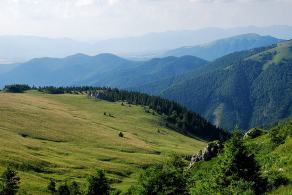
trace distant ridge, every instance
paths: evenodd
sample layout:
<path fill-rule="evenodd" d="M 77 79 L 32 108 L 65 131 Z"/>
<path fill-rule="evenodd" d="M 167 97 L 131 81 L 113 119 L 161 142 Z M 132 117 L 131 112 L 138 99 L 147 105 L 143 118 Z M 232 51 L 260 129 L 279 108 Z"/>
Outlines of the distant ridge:
<path fill-rule="evenodd" d="M 292 26 L 269 26 L 265 27 L 245 26 L 246 27 L 228 28 L 226 29 L 213 27 L 196 30 L 185 30 L 173 31 L 150 33 L 140 36 L 124 38 L 119 38 L 97 41 L 83 42 L 65 38 L 51 38 L 32 36 L 0 36 L 0 59 L 5 59 L 5 62 L 18 63 L 26 61 L 33 58 L 44 57 L 63 57 L 77 53 L 84 53 L 90 55 L 94 55 L 98 53 L 114 53 L 124 57 L 136 59 L 148 59 L 155 56 L 163 54 L 166 51 L 189 45 L 194 46 L 237 35 L 249 33 L 255 33 L 264 36 L 268 35 L 282 39 L 292 39 Z"/>
<path fill-rule="evenodd" d="M 279 42 L 283 40 L 268 36 L 262 36 L 253 33 L 249 33 L 228 38 L 222 39 L 212 42 L 196 46 L 188 46 L 175 49 L 167 52 L 162 55 L 165 56 L 178 56 L 176 57 L 187 55 L 191 55 L 199 57 L 208 60 L 212 60 L 237 51 L 241 51 L 259 47 L 267 46 L 273 44 L 274 44 Z"/>
<path fill-rule="evenodd" d="M 200 67 L 206 65 L 208 61 L 192 56 L 158 58 L 147 61 L 131 61 L 109 53 L 105 53 L 92 56 L 78 53 L 74 55 L 68 56 L 64 58 L 52 58 L 48 57 L 44 58 L 36 58 L 24 63 L 18 65 L 13 69 L 1 75 L 0 86 L 16 83 L 23 83 L 40 86 L 47 85 L 61 86 L 82 85 L 105 86 L 111 86 L 115 87 L 128 88 L 154 82 L 180 75 Z"/>

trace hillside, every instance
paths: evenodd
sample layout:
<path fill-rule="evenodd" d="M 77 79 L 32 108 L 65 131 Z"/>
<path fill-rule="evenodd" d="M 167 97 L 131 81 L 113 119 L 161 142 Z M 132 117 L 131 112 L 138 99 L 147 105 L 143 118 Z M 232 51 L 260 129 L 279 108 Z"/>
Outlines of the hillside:
<path fill-rule="evenodd" d="M 21 193 L 38 194 L 47 194 L 46 187 L 50 178 L 54 178 L 58 181 L 73 180 L 84 183 L 87 176 L 97 168 L 105 169 L 112 182 L 113 186 L 124 191 L 135 182 L 140 170 L 156 162 L 162 161 L 168 155 L 174 153 L 190 155 L 204 147 L 206 143 L 185 136 L 165 127 L 160 116 L 145 112 L 142 106 L 126 105 L 122 106 L 120 102 L 115 103 L 99 100 L 89 99 L 84 95 L 72 95 L 68 94 L 58 95 L 49 95 L 34 91 L 30 91 L 22 94 L 0 93 L 0 153 L 1 157 L 0 164 L 0 173 L 9 164 L 16 168 L 21 178 Z M 123 132 L 124 137 L 119 137 L 119 132 Z"/>
<path fill-rule="evenodd" d="M 246 146 L 253 152 L 263 168 L 262 172 L 270 173 L 274 171 L 274 172 L 278 172 L 288 179 L 289 182 L 288 185 L 281 186 L 277 189 L 273 189 L 269 194 L 288 194 L 292 192 L 292 187 L 291 183 L 292 179 L 292 155 L 291 151 L 292 143 L 292 121 L 291 119 L 281 122 L 268 128 L 267 127 L 268 134 L 263 135 L 254 139 L 246 139 Z M 286 135 L 287 137 L 279 144 L 273 143 L 271 137 L 275 140 L 281 137 L 280 140 L 284 138 Z"/>
<path fill-rule="evenodd" d="M 274 44 L 279 42 L 282 40 L 269 36 L 261 36 L 257 34 L 245 34 L 218 40 L 206 44 L 195 46 L 191 46 L 174 49 L 164 53 L 164 56 L 176 56 L 178 57 L 186 55 L 191 55 L 199 57 L 208 60 L 212 60 L 237 51 L 241 51 L 259 47 L 262 47 Z"/>
<path fill-rule="evenodd" d="M 291 59 L 292 53 L 291 49 L 292 41 L 280 42 L 275 46 L 250 50 L 241 52 L 237 52 L 220 58 L 198 70 L 183 75 L 177 78 L 169 79 L 162 82 L 163 87 L 157 82 L 139 89 L 147 92 L 154 91 L 162 96 L 179 102 L 194 111 L 199 113 L 211 121 L 215 124 L 228 129 L 232 129 L 235 125 L 239 125 L 243 129 L 256 126 L 264 126 L 289 117 L 292 115 L 291 99 L 292 95 L 292 63 Z"/>
<path fill-rule="evenodd" d="M 292 190 L 292 184 L 291 186 L 292 176 L 292 155 L 291 151 L 292 143 L 292 120 L 284 121 L 272 126 L 265 129 L 257 129 L 257 131 L 261 131 L 262 135 L 254 138 L 250 137 L 243 138 L 243 143 L 248 152 L 250 156 L 254 157 L 257 162 L 260 168 L 260 173 L 261 177 L 266 178 L 268 192 L 263 194 L 274 194 L 272 195 L 281 194 L 291 194 Z M 212 181 L 212 179 L 216 173 L 217 166 L 220 162 L 220 156 L 214 158 L 209 161 L 204 161 L 198 162 L 194 164 L 191 170 L 191 175 L 193 183 L 192 188 L 193 193 L 199 189 L 205 184 L 210 185 L 207 187 L 214 185 L 206 183 L 208 181 Z M 244 191 L 244 187 L 242 185 L 240 190 Z"/>

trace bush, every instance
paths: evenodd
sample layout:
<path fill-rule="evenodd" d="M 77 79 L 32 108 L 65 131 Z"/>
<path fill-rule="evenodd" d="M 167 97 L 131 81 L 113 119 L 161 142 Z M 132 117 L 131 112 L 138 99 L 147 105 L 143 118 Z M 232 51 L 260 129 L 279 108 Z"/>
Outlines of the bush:
<path fill-rule="evenodd" d="M 183 163 L 182 159 L 176 156 L 170 160 L 162 164 L 158 164 L 148 168 L 140 177 L 138 185 L 139 186 L 131 187 L 127 193 L 128 194 L 151 195 L 157 194 L 158 195 L 164 195 L 179 194 L 181 195 L 188 194 L 187 181 L 184 171 L 185 164 Z"/>
<path fill-rule="evenodd" d="M 283 125 L 277 126 L 270 130 L 269 133 L 269 137 L 271 141 L 274 146 L 277 146 L 284 143 L 286 139 L 289 134 L 289 131 L 291 131 L 291 126 L 289 129 L 288 125 L 290 124 L 285 124 Z"/>
<path fill-rule="evenodd" d="M 23 84 L 15 84 L 11 85 L 7 85 L 4 87 L 4 91 L 12 93 L 23 93 L 23 92 L 31 89 L 30 86 Z"/>
<path fill-rule="evenodd" d="M 124 136 L 125 135 L 121 132 L 118 134 L 120 135 L 118 136 L 123 138 Z"/>
<path fill-rule="evenodd" d="M 59 186 L 58 189 L 58 195 L 70 195 L 70 191 L 68 186 L 65 184 L 63 184 Z"/>
<path fill-rule="evenodd" d="M 267 190 L 267 180 L 261 176 L 260 171 L 260 167 L 258 163 L 255 159 L 253 155 L 248 152 L 244 145 L 242 136 L 239 131 L 235 131 L 232 136 L 232 138 L 225 143 L 223 153 L 219 155 L 214 164 L 212 164 L 211 171 L 207 170 L 206 169 L 206 173 L 200 171 L 201 176 L 195 176 L 194 186 L 192 189 L 192 194 L 261 194 Z"/>
<path fill-rule="evenodd" d="M 63 88 L 57 88 L 52 86 L 48 86 L 50 87 L 46 87 L 43 91 L 46 93 L 51 94 L 64 94 L 65 92 Z"/>
<path fill-rule="evenodd" d="M 70 185 L 69 187 L 70 193 L 70 195 L 81 195 L 82 194 L 79 186 L 77 182 L 73 181 Z"/>
<path fill-rule="evenodd" d="M 4 171 L 4 173 L 2 175 L 2 186 L 0 190 L 0 194 L 3 195 L 15 195 L 18 191 L 19 190 L 20 178 L 18 177 L 16 172 L 9 167 Z"/>
<path fill-rule="evenodd" d="M 67 183 L 61 184 L 56 191 L 56 184 L 55 180 L 51 179 L 49 183 L 47 189 L 52 193 L 50 194 L 57 195 L 80 195 L 82 194 L 79 186 L 77 182 L 73 181 L 70 185 L 67 185 Z"/>
<path fill-rule="evenodd" d="M 285 185 L 287 184 L 289 180 L 285 177 L 278 171 L 270 171 L 266 173 L 266 175 L 268 182 L 268 190 L 271 190 L 276 188 L 280 186 L 281 185 Z"/>
<path fill-rule="evenodd" d="M 50 181 L 47 187 L 48 191 L 52 193 L 53 195 L 56 191 L 56 184 L 55 180 L 51 179 L 50 180 Z"/>
<path fill-rule="evenodd" d="M 216 183 L 223 188 L 229 187 L 236 181 L 242 180 L 243 182 L 247 182 L 251 184 L 251 189 L 256 193 L 260 193 L 266 191 L 266 180 L 261 177 L 260 172 L 260 167 L 257 161 L 255 159 L 253 154 L 249 154 L 243 143 L 242 135 L 237 131 L 235 131 L 231 139 L 227 141 L 224 148 L 224 152 L 219 158 L 219 164 L 217 168 L 217 173 L 215 177 Z"/>
<path fill-rule="evenodd" d="M 88 182 L 87 195 L 109 195 L 110 193 L 110 187 L 109 182 L 105 175 L 104 171 L 100 170 L 97 170 L 96 174 L 88 178 Z"/>

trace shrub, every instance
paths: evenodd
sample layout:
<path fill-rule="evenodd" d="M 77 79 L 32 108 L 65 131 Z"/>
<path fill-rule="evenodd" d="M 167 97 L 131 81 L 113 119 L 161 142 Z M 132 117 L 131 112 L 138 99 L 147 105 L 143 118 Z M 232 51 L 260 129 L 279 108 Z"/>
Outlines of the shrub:
<path fill-rule="evenodd" d="M 87 195 L 109 195 L 110 193 L 110 187 L 109 182 L 105 175 L 104 171 L 100 170 L 97 170 L 96 174 L 91 176 L 88 178 L 88 182 Z"/>
<path fill-rule="evenodd" d="M 269 131 L 269 136 L 271 141 L 274 146 L 277 146 L 284 143 L 289 133 L 288 127 L 284 125 L 282 126 L 278 126 L 274 128 Z"/>
<path fill-rule="evenodd" d="M 60 185 L 58 188 L 58 192 L 57 190 L 58 194 L 59 195 L 70 195 L 70 191 L 68 186 L 65 184 Z"/>
<path fill-rule="evenodd" d="M 285 185 L 287 184 L 289 180 L 285 177 L 278 171 L 270 171 L 266 173 L 267 178 L 268 182 L 268 189 L 271 190 L 276 188 L 280 186 L 281 185 Z"/>
<path fill-rule="evenodd" d="M 243 182 L 247 182 L 252 186 L 250 186 L 252 190 L 256 193 L 260 193 L 266 191 L 266 180 L 261 177 L 260 172 L 260 167 L 256 160 L 255 161 L 254 155 L 249 154 L 247 150 L 243 144 L 242 136 L 239 131 L 235 131 L 231 139 L 227 141 L 224 148 L 224 152 L 219 158 L 219 164 L 217 168 L 217 173 L 215 177 L 216 183 L 223 188 L 228 188 L 236 181 L 242 180 L 240 186 Z M 248 183 L 244 183 L 245 186 Z"/>
<path fill-rule="evenodd" d="M 119 137 L 124 137 L 124 135 L 121 131 L 119 134 Z"/>
<path fill-rule="evenodd" d="M 56 191 L 56 183 L 54 179 L 50 179 L 50 181 L 47 187 L 48 191 L 52 193 L 53 195 Z"/>
<path fill-rule="evenodd" d="M 2 186 L 0 190 L 0 194 L 3 195 L 15 195 L 18 191 L 19 189 L 20 179 L 17 175 L 17 172 L 13 170 L 9 167 L 4 171 L 4 173 L 2 175 Z"/>
<path fill-rule="evenodd" d="M 15 84 L 11 85 L 7 85 L 4 87 L 4 91 L 12 93 L 23 93 L 23 92 L 31 89 L 30 86 L 23 84 Z"/>
<path fill-rule="evenodd" d="M 250 154 L 244 145 L 242 136 L 239 131 L 235 131 L 230 139 L 225 143 L 223 153 L 219 155 L 212 165 L 212 167 L 208 167 L 211 171 L 207 170 L 199 172 L 200 176 L 194 176 L 194 187 L 190 190 L 192 190 L 192 194 L 261 194 L 267 190 L 267 179 L 262 177 L 260 173 L 260 167 L 257 161 L 255 160 L 254 155 Z"/>
<path fill-rule="evenodd" d="M 70 185 L 69 187 L 70 193 L 70 195 L 81 195 L 82 194 L 79 186 L 77 182 L 73 181 Z"/>
<path fill-rule="evenodd" d="M 184 169 L 185 165 L 180 157 L 176 156 L 170 160 L 162 164 L 158 164 L 148 168 L 140 177 L 138 186 L 131 187 L 127 193 L 128 194 L 152 195 L 156 194 L 159 195 L 164 195 L 179 194 L 181 195 L 188 194 L 187 181 L 185 176 Z"/>

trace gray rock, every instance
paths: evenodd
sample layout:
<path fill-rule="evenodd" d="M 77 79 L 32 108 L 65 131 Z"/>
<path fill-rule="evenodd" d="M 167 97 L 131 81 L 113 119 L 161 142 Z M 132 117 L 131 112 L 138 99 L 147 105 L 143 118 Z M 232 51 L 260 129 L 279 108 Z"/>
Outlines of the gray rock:
<path fill-rule="evenodd" d="M 218 155 L 219 151 L 223 148 L 223 145 L 218 141 L 213 141 L 215 142 L 210 142 L 204 149 L 199 151 L 199 153 L 193 155 L 190 162 L 189 167 L 190 168 L 192 167 L 194 163 L 201 161 L 207 161 L 214 157 Z"/>
<path fill-rule="evenodd" d="M 244 134 L 244 138 L 255 138 L 263 134 L 264 134 L 264 130 L 256 128 L 253 128 L 249 130 Z"/>

